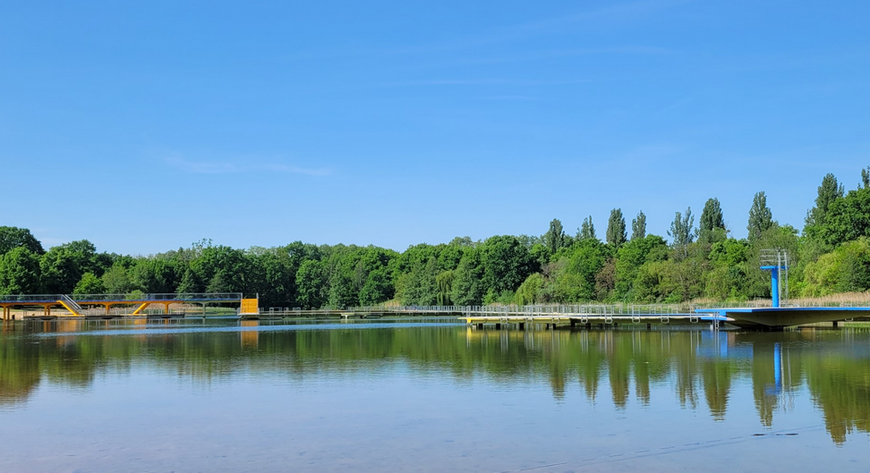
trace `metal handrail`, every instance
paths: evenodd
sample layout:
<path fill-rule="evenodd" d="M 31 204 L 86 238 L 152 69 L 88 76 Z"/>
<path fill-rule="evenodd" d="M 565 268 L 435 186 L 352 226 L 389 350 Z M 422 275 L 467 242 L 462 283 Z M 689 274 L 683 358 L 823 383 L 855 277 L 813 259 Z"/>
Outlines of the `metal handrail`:
<path fill-rule="evenodd" d="M 237 301 L 242 299 L 242 293 L 169 293 L 137 294 L 82 294 L 68 295 L 64 294 L 8 295 L 0 295 L 0 303 L 43 303 L 54 302 L 68 298 L 78 303 L 101 302 L 146 301 L 204 301 L 208 302 L 225 301 Z"/>

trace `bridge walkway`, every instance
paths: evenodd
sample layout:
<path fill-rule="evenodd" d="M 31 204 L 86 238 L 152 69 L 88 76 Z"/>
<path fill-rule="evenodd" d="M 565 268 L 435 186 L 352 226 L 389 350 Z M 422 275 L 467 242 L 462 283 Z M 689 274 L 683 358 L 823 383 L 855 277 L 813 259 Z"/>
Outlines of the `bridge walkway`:
<path fill-rule="evenodd" d="M 243 313 L 247 310 L 257 310 L 257 299 L 245 299 L 241 293 L 181 293 L 137 294 L 72 294 L 10 295 L 0 296 L 0 306 L 3 310 L 3 320 L 13 320 L 13 309 L 24 309 L 34 307 L 42 308 L 42 315 L 34 315 L 41 318 L 66 317 L 111 316 L 111 309 L 116 306 L 136 306 L 130 316 L 140 316 L 144 314 L 145 309 L 152 305 L 162 305 L 164 314 L 168 314 L 172 304 L 200 304 L 233 303 L 239 304 Z M 65 313 L 52 313 L 52 308 L 63 308 Z M 98 306 L 102 309 L 88 309 Z"/>

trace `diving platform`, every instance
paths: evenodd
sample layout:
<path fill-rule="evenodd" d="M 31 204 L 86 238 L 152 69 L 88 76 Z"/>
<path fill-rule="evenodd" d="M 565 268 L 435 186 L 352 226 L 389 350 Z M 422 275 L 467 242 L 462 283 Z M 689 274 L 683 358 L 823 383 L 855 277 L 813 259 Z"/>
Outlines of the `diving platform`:
<path fill-rule="evenodd" d="M 239 304 L 240 312 L 258 312 L 258 302 L 256 298 L 245 299 L 241 293 L 166 293 L 148 294 L 135 293 L 131 294 L 77 294 L 7 295 L 0 296 L 0 307 L 3 311 L 3 320 L 14 320 L 13 310 L 42 309 L 42 313 L 28 316 L 42 318 L 77 317 L 113 317 L 146 316 L 146 309 L 152 306 L 162 307 L 162 314 L 169 315 L 171 304 L 198 304 L 204 307 L 209 304 Z M 112 312 L 115 307 L 123 307 L 127 309 L 122 313 Z M 52 309 L 58 309 L 53 315 Z"/>
<path fill-rule="evenodd" d="M 710 315 L 717 315 L 727 320 L 731 324 L 742 328 L 753 329 L 782 329 L 788 327 L 824 322 L 832 322 L 849 321 L 859 318 L 870 317 L 870 307 L 763 307 L 759 308 L 724 308 L 696 309 L 696 313 Z"/>
<path fill-rule="evenodd" d="M 762 262 L 761 270 L 770 271 L 771 277 L 771 307 L 745 308 L 725 308 L 695 309 L 696 313 L 715 315 L 725 318 L 728 322 L 741 328 L 752 329 L 781 330 L 787 327 L 817 323 L 846 321 L 862 318 L 870 317 L 870 307 L 812 307 L 782 306 L 781 302 L 788 299 L 788 280 L 789 258 L 787 252 L 780 248 L 762 250 L 759 255 Z"/>

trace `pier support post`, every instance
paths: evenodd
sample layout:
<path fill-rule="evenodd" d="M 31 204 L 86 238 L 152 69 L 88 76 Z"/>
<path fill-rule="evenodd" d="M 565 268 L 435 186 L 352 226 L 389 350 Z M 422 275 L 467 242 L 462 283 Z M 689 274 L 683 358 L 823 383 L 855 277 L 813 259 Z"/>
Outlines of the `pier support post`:
<path fill-rule="evenodd" d="M 502 329 L 501 328 L 501 324 L 500 323 L 496 323 L 495 325 L 495 329 L 498 330 Z"/>
<path fill-rule="evenodd" d="M 576 324 L 576 320 L 574 319 L 570 319 L 570 326 L 572 329 L 575 328 Z"/>
<path fill-rule="evenodd" d="M 833 321 L 832 323 L 832 327 L 834 328 L 838 328 L 838 323 L 839 325 L 838 321 Z"/>
<path fill-rule="evenodd" d="M 651 330 L 651 323 L 647 323 L 646 326 L 646 328 L 648 331 Z"/>
<path fill-rule="evenodd" d="M 525 328 L 525 324 L 522 322 L 521 321 L 518 325 L 519 330 L 524 330 Z"/>
<path fill-rule="evenodd" d="M 477 326 L 478 329 L 483 330 L 484 326 L 484 324 L 482 323 L 478 323 Z"/>

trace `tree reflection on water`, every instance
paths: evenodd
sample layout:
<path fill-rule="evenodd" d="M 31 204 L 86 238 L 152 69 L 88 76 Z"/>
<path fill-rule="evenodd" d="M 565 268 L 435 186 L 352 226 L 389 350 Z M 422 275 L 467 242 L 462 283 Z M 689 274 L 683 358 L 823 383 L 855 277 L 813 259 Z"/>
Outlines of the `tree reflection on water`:
<path fill-rule="evenodd" d="M 548 382 L 557 403 L 565 397 L 567 388 L 577 383 L 589 402 L 596 402 L 607 384 L 614 407 L 623 410 L 633 397 L 642 406 L 655 406 L 654 386 L 673 386 L 673 394 L 684 408 L 697 409 L 704 404 L 715 422 L 725 420 L 736 380 L 749 380 L 760 423 L 770 426 L 777 411 L 789 411 L 798 392 L 806 389 L 822 414 L 832 441 L 841 445 L 852 431 L 870 432 L 870 331 L 858 329 L 789 331 L 782 333 L 726 332 L 667 330 L 641 331 L 602 330 L 598 331 L 472 330 L 460 325 L 410 324 L 363 329 L 332 325 L 314 329 L 243 322 L 234 327 L 137 320 L 132 322 L 60 322 L 4 324 L 0 336 L 0 407 L 13 408 L 30 398 L 42 382 L 87 389 L 99 374 L 128 373 L 140 364 L 169 375 L 206 380 L 242 373 L 280 375 L 300 380 L 314 372 L 357 373 L 398 362 L 410 368 L 466 381 L 481 376 L 496 384 Z M 161 332 L 161 326 L 176 329 Z"/>

